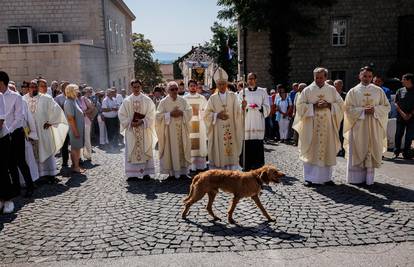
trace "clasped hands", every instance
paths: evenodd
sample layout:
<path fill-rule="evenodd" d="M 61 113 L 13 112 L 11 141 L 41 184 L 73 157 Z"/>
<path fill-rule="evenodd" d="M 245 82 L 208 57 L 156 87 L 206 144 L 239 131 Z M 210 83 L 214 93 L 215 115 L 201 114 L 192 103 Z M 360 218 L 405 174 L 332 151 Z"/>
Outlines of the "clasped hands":
<path fill-rule="evenodd" d="M 365 106 L 364 112 L 365 110 L 365 114 L 370 115 L 374 114 L 375 110 L 375 107 L 373 106 L 367 106 L 366 108 Z"/>
<path fill-rule="evenodd" d="M 247 109 L 246 108 L 247 106 L 252 109 L 259 108 L 259 105 L 255 104 L 256 103 L 248 104 L 246 100 L 243 100 L 242 103 L 242 109 L 243 111 Z"/>
<path fill-rule="evenodd" d="M 225 120 L 229 119 L 229 115 L 224 110 L 222 111 L 217 114 L 217 118 L 222 119 L 220 120 Z"/>
<path fill-rule="evenodd" d="M 179 111 L 179 107 L 175 107 L 173 111 L 170 112 L 170 116 L 176 118 L 184 115 L 183 114 L 183 113 L 180 109 Z"/>
<path fill-rule="evenodd" d="M 132 121 L 131 123 L 131 127 L 138 127 L 143 124 L 143 119 L 139 119 L 135 121 Z"/>
<path fill-rule="evenodd" d="M 331 103 L 330 103 L 325 100 L 319 100 L 317 103 L 313 104 L 314 108 L 318 109 L 322 109 L 327 108 L 331 109 Z"/>

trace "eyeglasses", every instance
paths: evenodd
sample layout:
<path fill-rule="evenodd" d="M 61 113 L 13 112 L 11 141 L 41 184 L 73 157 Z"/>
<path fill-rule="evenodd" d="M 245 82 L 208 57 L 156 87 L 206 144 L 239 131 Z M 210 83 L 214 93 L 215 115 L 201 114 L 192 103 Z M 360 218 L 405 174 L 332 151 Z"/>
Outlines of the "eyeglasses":
<path fill-rule="evenodd" d="M 178 87 L 170 87 L 169 90 L 172 91 L 178 91 Z"/>

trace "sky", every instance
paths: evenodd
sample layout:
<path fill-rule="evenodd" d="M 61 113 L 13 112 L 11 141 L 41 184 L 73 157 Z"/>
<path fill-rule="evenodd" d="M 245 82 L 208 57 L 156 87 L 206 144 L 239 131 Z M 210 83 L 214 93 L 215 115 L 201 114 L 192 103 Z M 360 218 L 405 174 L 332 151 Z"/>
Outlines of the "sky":
<path fill-rule="evenodd" d="M 216 4 L 216 0 L 123 0 L 137 17 L 133 24 L 133 32 L 138 33 L 143 33 L 146 38 L 151 40 L 154 47 L 155 51 L 172 52 L 184 54 L 190 50 L 192 45 L 204 44 L 205 41 L 209 41 L 212 35 L 210 28 L 217 19 L 217 12 L 221 9 Z"/>

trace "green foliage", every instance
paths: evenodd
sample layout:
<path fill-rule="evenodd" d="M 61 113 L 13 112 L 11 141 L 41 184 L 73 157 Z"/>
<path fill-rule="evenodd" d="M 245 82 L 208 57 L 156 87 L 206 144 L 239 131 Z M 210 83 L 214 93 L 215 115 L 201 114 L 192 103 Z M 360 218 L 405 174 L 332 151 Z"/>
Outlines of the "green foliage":
<path fill-rule="evenodd" d="M 317 18 L 303 12 L 306 8 L 313 7 L 321 8 L 331 6 L 336 0 L 286 0 L 282 1 L 262 0 L 218 0 L 216 3 L 224 8 L 219 11 L 218 18 L 234 21 L 238 21 L 242 27 L 245 27 L 251 30 L 264 30 L 269 31 L 270 35 L 271 55 L 271 67 L 269 72 L 274 82 L 287 82 L 289 79 L 288 75 L 290 67 L 289 52 L 290 33 L 296 33 L 303 36 L 312 35 L 318 31 Z"/>
<path fill-rule="evenodd" d="M 148 90 L 153 88 L 158 84 L 162 82 L 162 74 L 160 68 L 160 64 L 152 58 L 152 53 L 154 53 L 154 49 L 149 39 L 145 39 L 144 35 L 139 33 L 135 33 L 132 35 L 133 45 L 134 65 L 135 73 L 135 77 L 143 81 L 144 85 L 144 89 Z"/>
<path fill-rule="evenodd" d="M 203 47 L 207 54 L 213 58 L 219 66 L 223 68 L 227 72 L 229 76 L 229 80 L 236 80 L 237 78 L 237 28 L 233 25 L 226 27 L 221 24 L 215 21 L 214 24 L 211 28 L 213 35 L 210 41 L 205 43 Z M 228 45 L 232 51 L 232 58 L 229 60 L 228 53 Z"/>

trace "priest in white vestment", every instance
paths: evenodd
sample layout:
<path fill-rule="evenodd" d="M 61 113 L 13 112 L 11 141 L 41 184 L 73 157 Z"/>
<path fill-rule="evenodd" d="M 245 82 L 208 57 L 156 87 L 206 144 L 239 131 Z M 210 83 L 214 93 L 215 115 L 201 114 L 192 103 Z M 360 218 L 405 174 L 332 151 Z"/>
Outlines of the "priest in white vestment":
<path fill-rule="evenodd" d="M 28 109 L 27 101 L 23 101 L 23 112 L 24 120 L 23 125 L 26 139 L 25 142 L 25 157 L 30 170 L 31 177 L 34 182 L 39 178 L 39 172 L 38 165 L 35 158 L 31 141 L 38 141 L 36 126 L 32 113 Z M 20 172 L 20 182 L 23 186 L 25 183 L 22 174 Z"/>
<path fill-rule="evenodd" d="M 179 178 L 188 178 L 189 167 L 191 164 L 191 146 L 189 134 L 190 124 L 192 116 L 192 111 L 191 107 L 184 98 L 178 95 L 178 83 L 171 81 L 167 86 L 168 96 L 161 100 L 158 106 L 156 114 L 156 129 L 159 147 L 160 169 L 160 173 L 169 175 L 168 179 Z"/>
<path fill-rule="evenodd" d="M 214 75 L 214 80 L 219 91 L 210 96 L 204 116 L 204 120 L 207 127 L 208 143 L 208 149 L 209 169 L 216 169 L 240 170 L 239 157 L 241 153 L 243 142 L 243 129 L 241 126 L 243 125 L 241 104 L 236 93 L 229 91 L 227 87 L 228 81 L 228 75 L 222 68 L 218 68 Z"/>
<path fill-rule="evenodd" d="M 68 131 L 68 124 L 63 111 L 59 105 L 53 100 L 53 98 L 46 94 L 39 93 L 38 88 L 37 80 L 32 80 L 29 85 L 29 93 L 23 97 L 28 105 L 29 110 L 33 116 L 36 126 L 38 142 L 35 142 L 34 152 L 36 160 L 38 164 L 40 177 L 47 176 L 50 182 L 59 182 L 59 180 L 54 177 L 58 174 L 55 155 L 63 145 Z"/>
<path fill-rule="evenodd" d="M 373 76 L 373 70 L 369 67 L 365 67 L 361 69 L 359 76 L 361 83 L 350 90 L 347 94 L 345 101 L 344 140 L 344 147 L 346 152 L 347 162 L 347 171 L 346 175 L 348 183 L 372 185 L 374 181 L 375 168 L 381 167 L 383 153 L 387 148 L 387 132 L 388 114 L 391 108 L 384 91 L 379 87 L 371 83 Z"/>
<path fill-rule="evenodd" d="M 265 163 L 264 154 L 264 145 L 263 141 L 265 133 L 265 118 L 270 114 L 270 106 L 268 94 L 266 88 L 257 87 L 257 77 L 255 73 L 249 73 L 247 77 L 248 81 L 248 88 L 244 88 L 239 94 L 245 113 L 244 133 L 245 143 L 245 159 L 242 154 L 240 159 L 241 165 L 246 164 L 242 167 L 244 171 L 248 171 L 262 167 Z"/>
<path fill-rule="evenodd" d="M 197 92 L 197 82 L 194 80 L 190 80 L 188 83 L 188 87 L 189 93 L 184 96 L 184 98 L 191 107 L 192 109 L 192 117 L 190 123 L 190 130 L 191 152 L 191 165 L 190 169 L 194 172 L 199 172 L 205 170 L 207 167 L 206 157 L 207 155 L 207 140 L 206 129 L 205 124 L 203 118 L 207 102 L 206 98 L 202 95 Z"/>
<path fill-rule="evenodd" d="M 333 166 L 336 165 L 336 156 L 341 147 L 339 136 L 339 131 L 340 123 L 343 118 L 343 100 L 337 92 L 335 87 L 326 83 L 328 70 L 324 68 L 316 68 L 314 71 L 314 82 L 304 89 L 297 100 L 296 107 L 296 115 L 293 125 L 293 129 L 297 131 L 299 135 L 299 141 L 298 145 L 300 157 L 304 164 L 304 179 L 307 186 L 314 184 L 333 184 L 332 177 Z"/>
<path fill-rule="evenodd" d="M 118 116 L 120 121 L 120 126 L 121 130 L 124 134 L 125 140 L 125 160 L 125 174 L 127 178 L 137 177 L 146 180 L 150 179 L 155 172 L 153 156 L 153 150 L 156 142 L 155 123 L 155 106 L 152 100 L 141 92 L 142 82 L 138 80 L 132 80 L 130 84 L 132 90 L 132 94 L 124 99 L 118 112 Z"/>

